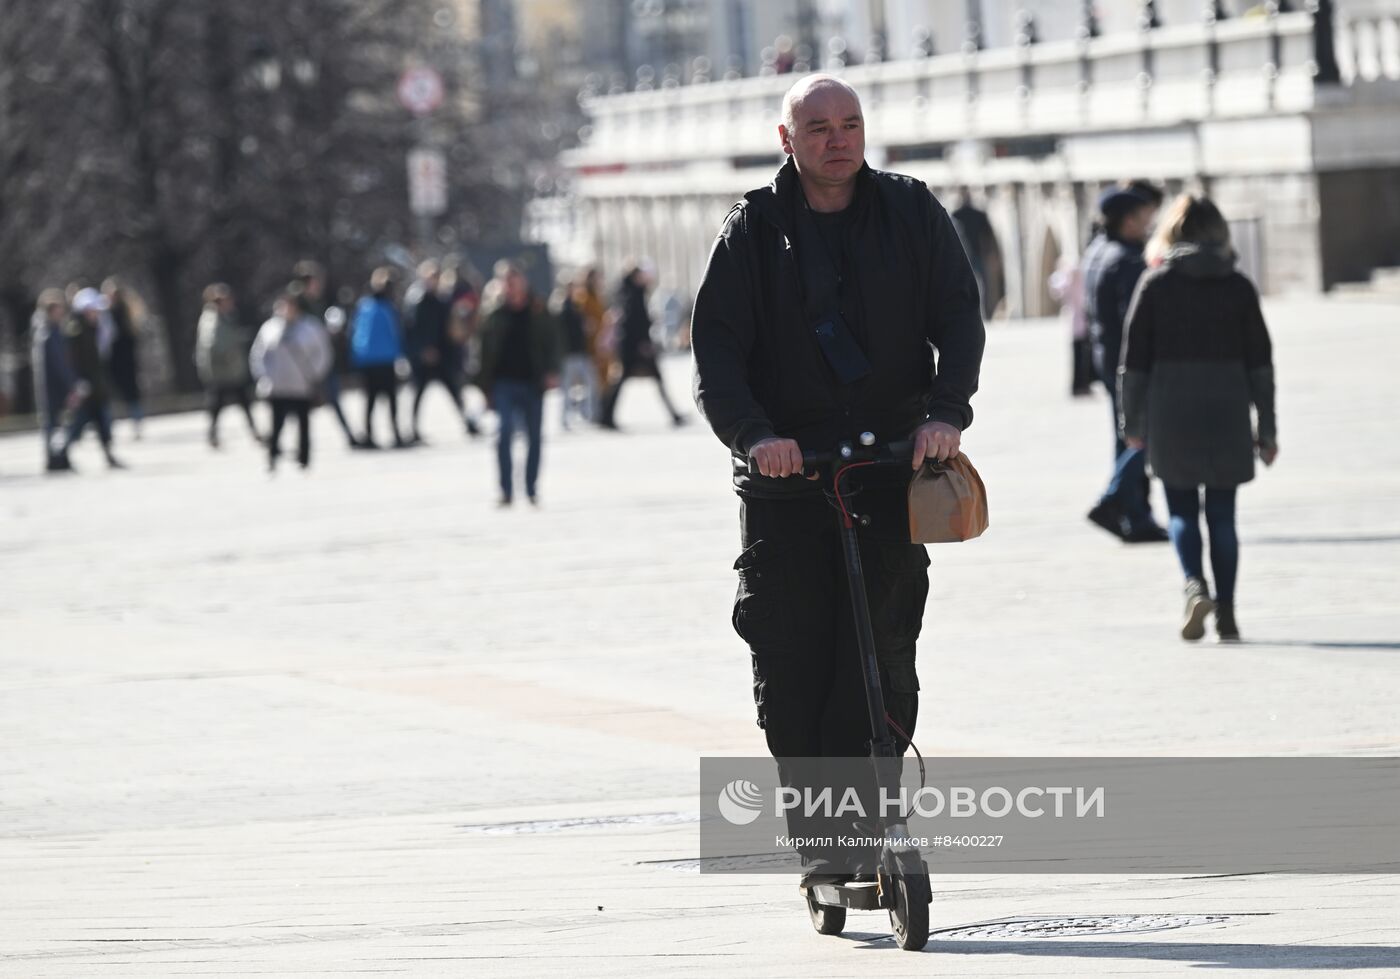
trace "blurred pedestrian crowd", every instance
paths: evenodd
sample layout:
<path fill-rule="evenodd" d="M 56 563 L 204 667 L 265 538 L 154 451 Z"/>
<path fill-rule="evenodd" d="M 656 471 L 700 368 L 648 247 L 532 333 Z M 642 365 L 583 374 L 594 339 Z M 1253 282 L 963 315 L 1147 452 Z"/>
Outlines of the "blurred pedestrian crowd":
<path fill-rule="evenodd" d="M 673 293 L 656 302 L 654 268 L 646 261 L 629 262 L 615 289 L 607 289 L 597 268 L 585 268 L 560 280 L 551 296 L 536 295 L 521 264 L 501 260 L 485 283 L 469 265 L 423 261 L 404 289 L 396 267 L 376 268 L 361 291 L 347 288 L 328 298 L 326 272 L 316 261 L 300 261 L 257 330 L 240 319 L 237 297 L 223 282 L 207 286 L 194 344 L 195 366 L 206 395 L 209 446 L 219 449 L 221 410 L 236 404 L 271 473 L 279 466 L 283 428 L 296 421 L 295 459 L 304 470 L 312 460 L 311 415 L 320 405 L 331 409 L 349 450 L 424 446 L 420 415 L 424 396 L 434 386 L 444 389 L 467 438 L 479 438 L 494 414 L 500 506 L 516 501 L 515 440 L 525 439 L 523 494 L 538 505 L 546 392 L 560 388 L 561 429 L 591 425 L 616 432 L 619 398 L 631 379 L 654 382 L 662 410 L 676 427 L 687 421 L 665 389 L 657 359 L 666 346 L 687 347 L 686 309 Z M 1110 480 L 1088 514 L 1089 521 L 1126 543 L 1172 542 L 1186 581 L 1182 638 L 1199 640 L 1212 613 L 1221 640 L 1240 638 L 1233 600 L 1240 556 L 1235 524 L 1236 489 L 1254 477 L 1254 458 L 1271 465 L 1278 452 L 1271 345 L 1255 288 L 1238 269 L 1226 219 L 1207 198 L 1183 193 L 1157 221 L 1166 194 L 1146 180 L 1113 185 L 1098 201 L 1098 217 L 1083 255 L 1064 260 L 1050 282 L 1070 329 L 1070 393 L 1081 397 L 1099 383 L 1108 394 L 1112 441 Z M 140 305 L 115 277 L 94 288 L 77 284 L 41 292 L 31 330 L 45 464 L 49 472 L 72 471 L 70 448 L 92 428 L 109 467 L 125 468 L 113 450 L 113 406 L 122 403 L 138 440 L 145 413 L 139 374 Z M 1002 277 L 994 233 L 964 188 L 953 216 L 989 315 Z M 1164 528 L 1151 513 L 1151 478 L 1163 482 L 1170 521 Z M 342 393 L 353 384 L 363 391 L 363 419 L 355 426 L 342 406 Z M 1213 590 L 1207 583 L 1201 515 L 1207 526 Z M 412 392 L 402 419 L 399 396 Z M 254 404 L 266 405 L 259 423 Z"/>
<path fill-rule="evenodd" d="M 536 295 L 521 264 L 499 261 L 485 283 L 468 263 L 423 261 L 402 289 L 400 270 L 389 265 L 374 270 L 362 291 L 346 287 L 329 297 L 324 267 L 310 259 L 297 263 L 287 285 L 270 302 L 271 315 L 255 329 L 240 316 L 239 297 L 223 282 L 206 287 L 193 343 L 195 366 L 206 396 L 208 446 L 221 448 L 219 419 L 224 407 L 238 406 L 251 437 L 264 447 L 267 469 L 275 473 L 282 451 L 282 431 L 291 420 L 296 422 L 295 461 L 304 469 L 311 465 L 311 415 L 318 406 L 330 408 L 349 449 L 361 451 L 426 445 L 420 421 L 423 398 L 433 386 L 444 389 L 468 439 L 483 436 L 487 413 L 495 415 L 502 506 L 515 501 L 513 443 L 518 433 L 528 441 L 524 484 L 528 501 L 537 504 L 545 392 L 559 387 L 563 430 L 587 424 L 617 432 L 616 409 L 623 386 L 630 378 L 651 378 L 673 425 L 687 420 L 667 396 L 657 359 L 665 346 L 686 346 L 685 310 L 673 293 L 653 303 L 654 267 L 644 260 L 629 263 L 616 288 L 608 291 L 597 268 L 586 268 L 562 278 L 551 296 Z M 45 468 L 50 472 L 72 472 L 70 450 L 90 427 L 94 429 L 109 467 L 125 468 L 113 450 L 114 407 L 123 403 L 138 440 L 144 413 L 139 371 L 140 315 L 119 280 L 109 278 L 100 290 L 80 285 L 42 291 L 32 318 L 31 336 Z M 363 391 L 363 415 L 357 428 L 346 415 L 341 395 L 351 385 Z M 400 395 L 411 394 L 401 419 Z M 254 409 L 265 404 L 261 423 Z"/>
<path fill-rule="evenodd" d="M 48 471 L 71 470 L 68 451 L 90 426 L 95 430 L 109 467 L 124 468 L 112 450 L 112 401 L 125 402 L 138 440 L 144 414 L 137 362 L 138 326 L 121 281 L 109 277 L 100 289 L 73 284 L 66 290 L 51 288 L 41 291 L 31 323 L 32 356 L 35 367 L 36 395 Z"/>

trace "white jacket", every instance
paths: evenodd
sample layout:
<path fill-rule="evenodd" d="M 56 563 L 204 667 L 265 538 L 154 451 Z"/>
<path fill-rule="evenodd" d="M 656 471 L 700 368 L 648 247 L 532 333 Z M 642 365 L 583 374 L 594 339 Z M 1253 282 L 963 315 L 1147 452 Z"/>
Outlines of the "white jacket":
<path fill-rule="evenodd" d="M 324 325 L 314 317 L 304 316 L 289 326 L 281 317 L 274 316 L 261 326 L 250 352 L 249 361 L 252 374 L 257 383 L 259 396 L 273 398 L 312 399 L 327 375 L 333 363 L 333 350 Z"/>

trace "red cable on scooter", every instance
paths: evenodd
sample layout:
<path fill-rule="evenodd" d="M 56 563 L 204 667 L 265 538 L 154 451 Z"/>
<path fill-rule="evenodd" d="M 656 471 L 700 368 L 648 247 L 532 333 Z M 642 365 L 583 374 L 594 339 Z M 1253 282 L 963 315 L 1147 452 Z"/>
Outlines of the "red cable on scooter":
<path fill-rule="evenodd" d="M 887 710 L 885 716 L 887 724 L 908 743 L 909 747 L 914 751 L 919 766 L 921 783 L 920 788 L 927 787 L 925 763 L 921 753 L 911 737 L 894 719 Z"/>
<path fill-rule="evenodd" d="M 852 526 L 852 518 L 845 505 L 841 489 L 841 479 L 849 470 L 862 467 L 875 465 L 875 461 L 848 463 L 838 470 L 833 480 L 833 490 L 846 527 Z"/>

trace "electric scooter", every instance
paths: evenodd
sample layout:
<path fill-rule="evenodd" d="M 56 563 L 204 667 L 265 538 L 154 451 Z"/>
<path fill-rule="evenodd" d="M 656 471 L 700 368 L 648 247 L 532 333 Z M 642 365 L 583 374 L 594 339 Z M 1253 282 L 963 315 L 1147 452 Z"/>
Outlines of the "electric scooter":
<path fill-rule="evenodd" d="M 906 441 L 877 445 L 873 433 L 862 433 L 857 444 L 842 442 L 832 452 L 803 452 L 804 471 L 820 473 L 839 522 L 870 725 L 870 759 L 879 788 L 898 793 L 901 760 L 888 723 L 860 554 L 857 527 L 869 526 L 870 518 L 850 511 L 841 481 L 851 470 L 874 466 L 911 465 L 913 443 Z M 918 848 L 911 845 L 892 846 L 887 842 L 882 848 L 874 880 L 814 884 L 804 889 L 812 926 L 822 935 L 839 935 L 845 927 L 847 909 L 868 910 L 888 909 L 895 940 L 903 950 L 921 951 L 928 941 L 931 891 L 927 867 Z M 885 840 L 910 838 L 902 816 L 882 823 Z"/>

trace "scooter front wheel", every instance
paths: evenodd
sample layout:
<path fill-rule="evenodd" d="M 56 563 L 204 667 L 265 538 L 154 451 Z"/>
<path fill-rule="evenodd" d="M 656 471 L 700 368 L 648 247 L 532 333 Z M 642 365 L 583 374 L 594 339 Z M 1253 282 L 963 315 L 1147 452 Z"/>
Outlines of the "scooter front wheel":
<path fill-rule="evenodd" d="M 843 931 L 846 921 L 846 908 L 838 906 L 830 906 L 817 903 L 812 889 L 808 891 L 806 898 L 812 924 L 817 933 L 824 935 L 838 935 Z"/>
<path fill-rule="evenodd" d="M 894 936 L 901 949 L 908 951 L 921 951 L 927 943 L 929 935 L 931 892 L 928 876 L 921 874 L 898 875 L 893 880 L 893 904 L 890 908 L 889 914 Z"/>

